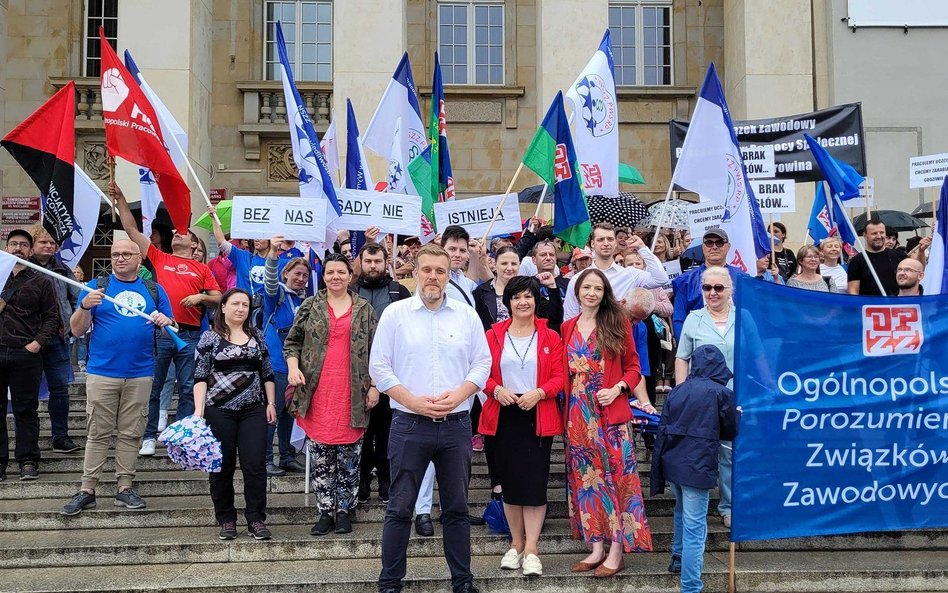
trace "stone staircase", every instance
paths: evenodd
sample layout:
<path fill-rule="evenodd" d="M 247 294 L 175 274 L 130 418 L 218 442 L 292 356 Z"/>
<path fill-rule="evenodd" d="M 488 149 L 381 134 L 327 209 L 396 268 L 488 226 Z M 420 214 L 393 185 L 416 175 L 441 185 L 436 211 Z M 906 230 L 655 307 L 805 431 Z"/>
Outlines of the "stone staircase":
<path fill-rule="evenodd" d="M 33 482 L 18 482 L 15 462 L 0 490 L 0 591 L 37 592 L 114 592 L 167 591 L 177 593 L 257 591 L 271 593 L 296 592 L 375 593 L 384 506 L 375 498 L 357 509 L 353 534 L 313 537 L 308 534 L 317 512 L 304 494 L 302 474 L 269 479 L 268 520 L 275 539 L 262 543 L 243 536 L 227 543 L 217 540 L 206 474 L 178 470 L 160 447 L 156 456 L 140 459 L 136 487 L 149 506 L 142 510 L 120 509 L 111 505 L 115 487 L 111 458 L 98 488 L 98 507 L 70 518 L 58 512 L 78 487 L 83 455 L 50 452 L 49 422 L 41 403 L 41 478 Z M 739 591 L 833 592 L 948 591 L 948 531 L 920 531 L 820 537 L 739 544 L 737 556 L 737 586 Z M 653 593 L 679 591 L 678 578 L 666 572 L 671 544 L 673 500 L 669 495 L 645 499 L 655 552 L 626 556 L 626 570 L 610 580 L 570 574 L 569 565 L 585 554 L 585 545 L 570 538 L 565 497 L 562 442 L 555 442 L 548 519 L 540 542 L 545 576 L 531 579 L 499 568 L 499 558 L 507 550 L 507 539 L 490 533 L 486 527 L 472 527 L 473 569 L 481 591 L 564 593 L 630 591 Z M 435 537 L 411 536 L 407 591 L 450 591 L 447 570 L 442 555 L 441 526 L 435 521 Z M 728 591 L 728 533 L 716 517 L 710 517 L 704 576 L 706 591 Z M 472 513 L 482 513 L 490 493 L 483 454 L 475 454 L 470 500 Z M 75 384 L 71 404 L 70 431 L 77 443 L 84 445 L 84 385 Z M 640 474 L 647 495 L 649 465 L 640 449 Z M 712 510 L 718 494 L 712 493 Z"/>

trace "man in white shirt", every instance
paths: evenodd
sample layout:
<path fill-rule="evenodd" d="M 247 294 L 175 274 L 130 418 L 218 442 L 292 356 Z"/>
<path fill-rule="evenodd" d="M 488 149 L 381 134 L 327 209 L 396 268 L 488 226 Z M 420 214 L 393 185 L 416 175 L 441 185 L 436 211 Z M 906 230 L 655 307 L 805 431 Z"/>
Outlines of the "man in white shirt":
<path fill-rule="evenodd" d="M 634 268 L 624 268 L 614 261 L 617 245 L 616 233 L 613 224 L 606 222 L 601 222 L 593 226 L 590 238 L 590 245 L 594 251 L 593 265 L 606 275 L 614 295 L 625 295 L 634 287 L 657 288 L 669 283 L 669 277 L 661 262 L 651 252 L 640 238 L 634 235 L 629 238 L 627 244 L 630 249 L 639 253 L 646 265 L 645 271 Z M 564 320 L 574 317 L 580 313 L 580 307 L 575 294 L 575 282 L 580 274 L 576 274 L 570 280 L 564 304 Z"/>
<path fill-rule="evenodd" d="M 370 356 L 370 374 L 379 390 L 388 394 L 393 411 L 389 445 L 391 480 L 390 497 L 385 516 L 382 540 L 382 567 L 379 578 L 379 593 L 399 593 L 407 568 L 407 550 L 415 501 L 427 466 L 432 461 L 436 467 L 444 533 L 444 552 L 451 573 L 453 593 L 477 593 L 470 567 L 471 551 L 467 493 L 472 452 L 470 445 L 471 421 L 469 413 L 472 396 L 485 385 L 490 370 L 491 358 L 481 323 L 473 308 L 446 297 L 451 261 L 447 251 L 434 244 L 428 244 L 418 252 L 416 269 L 417 289 L 414 297 L 389 305 L 380 318 Z"/>
<path fill-rule="evenodd" d="M 474 307 L 473 291 L 478 285 L 483 266 L 481 264 L 480 253 L 475 253 L 468 267 L 467 275 L 464 270 L 471 256 L 470 249 L 470 235 L 463 227 L 452 225 L 444 229 L 441 236 L 441 245 L 447 253 L 450 259 L 450 268 L 448 282 L 445 290 L 446 296 Z"/>

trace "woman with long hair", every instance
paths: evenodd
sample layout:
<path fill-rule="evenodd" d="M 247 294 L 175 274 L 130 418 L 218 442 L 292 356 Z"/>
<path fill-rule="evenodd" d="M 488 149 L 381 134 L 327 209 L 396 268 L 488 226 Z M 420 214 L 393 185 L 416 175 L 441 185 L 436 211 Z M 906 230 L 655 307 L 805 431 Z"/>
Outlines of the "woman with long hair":
<path fill-rule="evenodd" d="M 596 577 L 609 577 L 624 569 L 623 552 L 652 551 L 651 533 L 646 519 L 630 422 L 632 414 L 627 395 L 641 380 L 639 361 L 627 315 L 615 298 L 606 276 L 595 267 L 582 271 L 573 287 L 581 308 L 580 315 L 564 322 L 561 328 L 565 361 L 568 371 L 565 437 L 567 488 L 570 524 L 573 535 L 585 541 L 593 547 L 589 555 L 571 567 L 572 572 L 595 571 Z"/>
<path fill-rule="evenodd" d="M 511 317 L 494 325 L 487 331 L 487 340 L 492 356 L 491 373 L 484 388 L 488 396 L 481 413 L 479 432 L 490 437 L 491 448 L 503 454 L 494 455 L 491 468 L 503 490 L 504 510 L 511 532 L 511 547 L 501 560 L 501 568 L 513 570 L 521 568 L 525 577 L 542 575 L 542 564 L 539 558 L 538 542 L 546 512 L 549 472 L 553 437 L 562 433 L 562 420 L 555 397 L 565 387 L 565 368 L 562 364 L 562 347 L 559 335 L 547 326 L 547 321 L 536 314 L 541 297 L 539 282 L 533 277 L 515 276 L 506 284 L 503 296 L 504 305 Z"/>
<path fill-rule="evenodd" d="M 376 328 L 376 317 L 371 304 L 348 288 L 352 280 L 352 262 L 343 254 L 329 254 L 323 262 L 323 276 L 326 287 L 302 303 L 285 339 L 283 351 L 288 370 L 288 383 L 295 387 L 290 410 L 309 439 L 311 479 L 320 516 L 310 534 L 320 536 L 331 532 L 348 533 L 352 532 L 350 512 L 355 505 L 359 479 L 361 446 L 369 418 L 369 410 L 379 402 L 379 392 L 371 383 L 369 375 L 369 352 Z"/>
<path fill-rule="evenodd" d="M 235 539 L 237 514 L 234 504 L 235 493 L 233 480 L 238 456 L 244 483 L 245 514 L 249 535 L 259 540 L 271 539 L 271 533 L 266 525 L 266 485 L 265 456 L 267 425 L 276 419 L 274 379 L 266 343 L 250 322 L 251 296 L 242 289 L 230 289 L 222 295 L 211 330 L 204 332 L 197 346 L 194 379 L 195 416 L 205 418 L 215 437 L 220 441 L 223 456 L 221 472 L 209 474 L 210 489 L 222 540 Z"/>

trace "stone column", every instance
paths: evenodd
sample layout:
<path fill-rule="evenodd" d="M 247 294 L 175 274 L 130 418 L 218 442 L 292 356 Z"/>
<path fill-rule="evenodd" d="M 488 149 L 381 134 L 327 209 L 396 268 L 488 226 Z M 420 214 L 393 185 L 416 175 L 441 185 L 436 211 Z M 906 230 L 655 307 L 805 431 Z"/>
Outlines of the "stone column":
<path fill-rule="evenodd" d="M 407 49 L 407 0 L 388 0 L 382 3 L 375 0 L 347 0 L 333 3 L 333 107 L 337 121 L 337 134 L 340 139 L 345 139 L 346 115 L 346 97 L 351 100 L 360 131 L 364 132 L 402 55 Z M 368 158 L 373 179 L 379 179 L 387 168 L 387 164 L 369 154 Z M 424 63 L 413 64 L 416 85 L 426 84 L 420 80 Z M 339 145 L 340 159 L 344 158 L 345 142 Z"/>
<path fill-rule="evenodd" d="M 604 1 L 576 0 L 537 0 L 537 47 L 536 86 L 538 94 L 537 117 L 538 126 L 545 115 L 550 103 L 558 91 L 565 91 L 571 85 L 597 49 L 603 33 L 608 26 L 608 3 Z"/>
<path fill-rule="evenodd" d="M 118 45 L 120 57 L 126 48 L 130 49 L 145 78 L 188 134 L 188 157 L 206 190 L 209 186 L 211 163 L 210 117 L 212 14 L 211 0 L 166 0 L 161 3 L 137 2 L 121 3 L 118 24 Z M 137 168 L 119 161 L 117 177 L 131 200 L 138 197 L 138 184 Z M 205 209 L 205 202 L 189 173 L 185 169 L 182 174 L 192 191 L 192 218 L 196 219 Z"/>
<path fill-rule="evenodd" d="M 813 71 L 811 6 L 810 0 L 725 0 L 724 10 L 726 75 L 723 83 L 730 110 L 734 119 L 755 119 L 809 112 L 813 110 L 815 93 Z M 796 212 L 782 215 L 781 220 L 788 228 L 791 246 L 803 245 L 813 194 L 812 184 L 797 185 Z"/>

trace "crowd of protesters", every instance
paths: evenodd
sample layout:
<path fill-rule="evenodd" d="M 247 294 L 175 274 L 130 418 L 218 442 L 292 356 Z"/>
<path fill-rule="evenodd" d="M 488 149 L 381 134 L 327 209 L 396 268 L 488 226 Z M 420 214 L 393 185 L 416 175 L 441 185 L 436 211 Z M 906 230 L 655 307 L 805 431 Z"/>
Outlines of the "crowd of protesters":
<path fill-rule="evenodd" d="M 0 296 L 0 392 L 10 392 L 17 437 L 15 455 L 22 480 L 37 480 L 40 468 L 38 393 L 43 374 L 48 386 L 53 450 L 68 453 L 80 450 L 68 435 L 70 352 L 75 344 L 78 367 L 86 372 L 88 430 L 80 488 L 61 511 L 68 516 L 96 506 L 96 489 L 115 433 L 116 506 L 143 509 L 147 502 L 134 488 L 137 457 L 155 454 L 159 432 L 168 424 L 172 392 L 178 392 L 174 418 L 203 417 L 222 446 L 222 470 L 209 476 L 209 487 L 221 540 L 238 537 L 234 474 L 240 460 L 248 535 L 270 540 L 266 519 L 267 478 L 308 470 L 318 509 L 311 535 L 351 532 L 355 509 L 376 494 L 385 505 L 379 591 L 400 591 L 410 534 L 433 536 L 432 489 L 437 479 L 445 552 L 454 592 L 476 592 L 471 569 L 470 526 L 482 521 L 468 513 L 472 455 L 485 451 L 492 499 L 502 501 L 512 541 L 499 566 L 531 576 L 542 575 L 541 547 L 554 437 L 564 440 L 570 532 L 589 545 L 589 553 L 570 568 L 606 579 L 625 568 L 624 554 L 652 550 L 652 536 L 637 467 L 633 406 L 653 414 L 660 395 L 667 396 L 659 435 L 642 443 L 653 453 L 651 491 L 658 494 L 669 481 L 676 500 L 671 572 L 681 573 L 682 590 L 699 591 L 710 489 L 720 486 L 717 514 L 729 529 L 731 512 L 731 441 L 739 426 L 733 391 L 736 279 L 743 274 L 801 289 L 865 295 L 919 295 L 928 238 L 909 253 L 891 243 L 884 224 L 873 218 L 865 226 L 866 251 L 849 256 L 836 236 L 794 252 L 785 246 L 787 228 L 772 224 L 773 250 L 746 272 L 730 265 L 728 233 L 709 228 L 694 246 L 687 232 L 664 229 L 659 236 L 598 222 L 586 246 L 565 246 L 534 218 L 519 237 L 496 239 L 485 246 L 454 225 L 424 247 L 415 236 L 397 243 L 373 227 L 356 253 L 347 232 L 320 257 L 280 236 L 248 242 L 232 240 L 214 223 L 218 252 L 212 259 L 200 237 L 157 227 L 150 237 L 140 231 L 119 187 L 109 184 L 127 239 L 113 242 L 110 275 L 89 280 L 84 293 L 19 264 Z M 5 250 L 64 276 L 74 275 L 55 257 L 59 246 L 42 228 L 10 231 Z M 305 433 L 310 467 L 303 466 L 290 439 L 295 424 Z M 0 441 L 0 480 L 5 479 L 9 456 L 5 416 Z M 678 260 L 682 274 L 670 279 L 665 264 Z M 175 332 L 186 346 L 179 349 L 167 332 Z M 150 316 L 147 324 L 132 309 Z"/>

